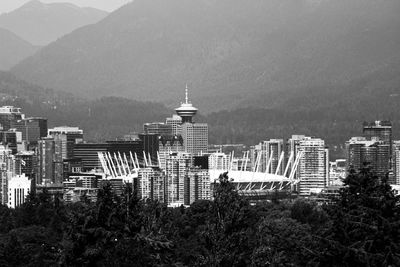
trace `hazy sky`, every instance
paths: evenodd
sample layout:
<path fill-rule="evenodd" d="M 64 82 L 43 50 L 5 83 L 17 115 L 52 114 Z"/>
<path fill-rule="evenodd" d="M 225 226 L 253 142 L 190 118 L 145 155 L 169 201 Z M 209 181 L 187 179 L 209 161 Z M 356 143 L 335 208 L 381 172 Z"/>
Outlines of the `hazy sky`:
<path fill-rule="evenodd" d="M 72 3 L 79 6 L 86 7 L 93 7 L 104 10 L 108 11 L 112 11 L 118 8 L 126 3 L 130 2 L 132 0 L 40 0 L 41 2 L 46 3 L 67 2 Z M 27 2 L 32 0 L 0 0 L 0 13 L 9 12 L 19 7 Z"/>

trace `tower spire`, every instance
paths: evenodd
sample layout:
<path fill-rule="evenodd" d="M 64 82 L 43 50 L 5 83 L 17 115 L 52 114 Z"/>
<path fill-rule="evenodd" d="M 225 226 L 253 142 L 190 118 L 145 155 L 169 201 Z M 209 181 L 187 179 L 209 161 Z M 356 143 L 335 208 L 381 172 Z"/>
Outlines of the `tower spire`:
<path fill-rule="evenodd" d="M 186 82 L 185 93 L 185 103 L 188 104 L 189 103 L 188 100 L 188 86 Z"/>

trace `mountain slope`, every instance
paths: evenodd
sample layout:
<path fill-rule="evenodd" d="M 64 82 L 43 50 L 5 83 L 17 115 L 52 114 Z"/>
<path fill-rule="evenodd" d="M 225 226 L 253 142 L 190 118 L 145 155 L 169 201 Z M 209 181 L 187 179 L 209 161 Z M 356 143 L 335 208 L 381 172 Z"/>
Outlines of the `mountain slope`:
<path fill-rule="evenodd" d="M 28 116 L 39 116 L 48 118 L 49 127 L 65 125 L 74 126 L 78 126 L 84 130 L 86 140 L 98 141 L 111 140 L 134 131 L 141 131 L 144 122 L 161 121 L 172 112 L 161 104 L 157 103 L 135 101 L 128 99 L 113 97 L 106 97 L 90 101 L 79 98 L 67 93 L 44 88 L 31 84 L 19 79 L 14 75 L 8 72 L 0 72 L 0 106 L 5 105 L 11 105 L 22 108 L 23 112 Z"/>
<path fill-rule="evenodd" d="M 82 26 L 95 23 L 107 16 L 107 12 L 92 8 L 81 8 L 71 4 L 63 3 L 44 4 L 37 0 L 32 0 L 19 8 L 9 13 L 0 15 L 0 27 L 7 29 L 33 44 L 43 46 L 72 31 Z"/>
<path fill-rule="evenodd" d="M 266 95 L 260 102 L 261 106 L 274 107 L 278 102 L 282 103 L 294 92 L 301 92 L 302 88 L 324 87 L 334 84 L 344 85 L 381 67 L 391 60 L 400 58 L 400 0 L 351 0 L 347 1 L 325 0 L 321 1 L 307 0 L 200 0 L 196 1 L 176 0 L 136 0 L 111 14 L 101 22 L 77 30 L 45 48 L 36 55 L 13 68 L 13 72 L 25 79 L 44 86 L 71 92 L 78 92 L 87 96 L 116 95 L 138 99 L 161 101 L 168 104 L 174 103 L 182 95 L 184 84 L 189 82 L 192 97 L 201 109 L 209 111 L 257 103 L 253 96 Z"/>
<path fill-rule="evenodd" d="M 22 60 L 34 54 L 39 48 L 39 47 L 33 45 L 24 40 L 13 33 L 7 30 L 0 28 L 0 70 L 8 70 Z"/>

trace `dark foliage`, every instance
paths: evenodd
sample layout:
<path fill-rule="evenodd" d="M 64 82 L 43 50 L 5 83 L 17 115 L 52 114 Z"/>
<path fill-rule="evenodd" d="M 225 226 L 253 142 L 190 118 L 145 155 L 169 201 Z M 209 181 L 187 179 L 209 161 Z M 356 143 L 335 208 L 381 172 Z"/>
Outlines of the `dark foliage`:
<path fill-rule="evenodd" d="M 345 181 L 346 185 L 336 203 L 329 206 L 319 206 L 310 201 L 298 200 L 293 203 L 282 201 L 252 205 L 237 193 L 225 172 L 214 186 L 213 201 L 198 201 L 189 207 L 169 208 L 163 204 L 148 200 L 139 200 L 129 187 L 121 196 L 116 196 L 108 185 L 99 191 L 97 203 L 81 202 L 66 205 L 54 200 L 45 192 L 38 195 L 29 195 L 26 203 L 15 210 L 0 206 L 0 266 L 398 266 L 400 262 L 399 199 L 395 197 L 385 178 L 377 177 L 366 168 L 357 173 L 351 172 Z"/>

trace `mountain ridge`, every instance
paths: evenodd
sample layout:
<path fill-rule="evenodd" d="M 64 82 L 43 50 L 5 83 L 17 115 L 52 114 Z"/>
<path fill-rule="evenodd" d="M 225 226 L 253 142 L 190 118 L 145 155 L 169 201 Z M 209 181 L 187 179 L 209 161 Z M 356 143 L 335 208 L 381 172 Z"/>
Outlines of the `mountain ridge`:
<path fill-rule="evenodd" d="M 108 12 L 93 8 L 82 8 L 69 3 L 43 3 L 38 0 L 33 0 L 26 3 L 17 9 L 0 15 L 0 27 L 7 29 L 33 44 L 43 46 L 48 44 L 82 26 L 98 22 L 99 21 L 108 15 Z"/>

